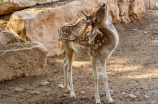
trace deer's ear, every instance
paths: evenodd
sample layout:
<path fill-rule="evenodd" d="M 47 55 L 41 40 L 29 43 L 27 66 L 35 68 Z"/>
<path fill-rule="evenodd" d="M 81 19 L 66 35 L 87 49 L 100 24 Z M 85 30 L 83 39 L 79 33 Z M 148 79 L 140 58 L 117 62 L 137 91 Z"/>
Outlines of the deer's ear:
<path fill-rule="evenodd" d="M 89 39 L 89 44 L 92 42 L 97 35 L 97 29 L 92 29 Z"/>

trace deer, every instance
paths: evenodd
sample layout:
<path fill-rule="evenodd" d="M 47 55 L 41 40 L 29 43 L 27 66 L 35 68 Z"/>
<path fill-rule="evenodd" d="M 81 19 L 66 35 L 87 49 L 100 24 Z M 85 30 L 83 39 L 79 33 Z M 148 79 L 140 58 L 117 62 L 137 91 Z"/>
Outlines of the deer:
<path fill-rule="evenodd" d="M 77 14 L 80 18 L 75 24 L 71 23 L 62 26 L 58 28 L 58 31 L 60 39 L 61 47 L 65 50 L 66 56 L 64 60 L 64 86 L 70 93 L 72 99 L 76 98 L 73 86 L 72 73 L 72 61 L 77 57 L 75 56 L 79 55 L 90 58 L 90 61 L 93 71 L 95 86 L 95 96 L 96 104 L 101 104 L 100 98 L 99 95 L 99 91 L 98 86 L 99 78 L 97 66 L 97 60 L 98 62 L 99 60 L 102 73 L 103 81 L 105 88 L 106 93 L 106 97 L 108 101 L 109 104 L 115 104 L 110 94 L 109 88 L 108 85 L 108 79 L 106 69 L 106 62 L 110 57 L 118 44 L 119 40 L 119 36 L 117 31 L 111 22 L 108 22 L 108 16 L 109 16 L 108 12 L 109 6 L 105 3 L 103 3 L 97 10 L 92 13 L 92 15 L 88 15 L 83 11 L 81 11 L 85 17 L 84 18 Z"/>

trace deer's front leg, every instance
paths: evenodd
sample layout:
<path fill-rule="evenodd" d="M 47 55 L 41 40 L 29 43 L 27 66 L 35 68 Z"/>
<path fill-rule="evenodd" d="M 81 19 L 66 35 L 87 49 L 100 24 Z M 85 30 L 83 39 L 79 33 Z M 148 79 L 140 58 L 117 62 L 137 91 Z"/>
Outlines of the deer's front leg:
<path fill-rule="evenodd" d="M 104 84 L 106 92 L 106 97 L 109 103 L 110 104 L 116 104 L 112 101 L 114 100 L 111 98 L 110 92 L 108 86 L 108 79 L 106 69 L 106 61 L 104 60 L 100 60 L 100 62 L 102 73 Z"/>
<path fill-rule="evenodd" d="M 99 96 L 99 92 L 98 85 L 99 79 L 97 67 L 97 60 L 96 60 L 92 58 L 91 59 L 91 63 L 93 71 L 95 84 L 95 94 L 96 104 L 101 104 L 100 97 Z"/>

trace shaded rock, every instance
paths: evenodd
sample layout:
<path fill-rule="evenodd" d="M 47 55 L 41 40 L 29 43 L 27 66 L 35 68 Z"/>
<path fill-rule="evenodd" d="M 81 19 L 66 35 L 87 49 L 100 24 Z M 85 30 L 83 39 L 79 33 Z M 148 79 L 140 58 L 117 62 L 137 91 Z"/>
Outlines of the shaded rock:
<path fill-rule="evenodd" d="M 44 46 L 44 45 L 38 42 L 26 42 L 24 43 L 19 43 L 4 45 L 0 45 L 0 83 L 1 81 L 10 80 L 18 77 L 25 76 L 37 76 L 45 73 L 45 69 L 47 58 L 47 50 Z"/>
<path fill-rule="evenodd" d="M 12 32 L 8 30 L 4 30 L 6 31 L 2 31 L 0 34 L 0 44 L 5 44 L 16 43 L 20 42 L 20 40 L 18 36 Z"/>
<path fill-rule="evenodd" d="M 77 21 L 78 17 L 77 18 L 76 13 L 79 13 L 81 16 L 81 10 L 85 11 L 87 14 L 91 14 L 95 9 L 98 9 L 103 2 L 102 0 L 83 0 L 79 1 L 74 1 L 62 6 L 60 6 L 53 8 L 47 8 L 39 10 L 40 9 L 32 9 L 20 11 L 13 13 L 9 21 L 8 25 L 10 30 L 16 33 L 20 38 L 21 39 L 25 41 L 29 40 L 34 41 L 38 41 L 44 44 L 48 50 L 48 56 L 59 55 L 63 53 L 60 49 L 58 32 L 58 28 L 64 24 L 69 22 L 76 21 Z M 141 20 L 141 17 L 144 15 L 145 11 L 144 1 L 142 0 L 135 0 L 131 2 L 127 0 L 120 0 L 122 1 L 114 0 L 110 0 L 106 2 L 109 6 L 109 11 L 112 17 L 112 22 L 115 23 L 121 22 L 128 23 Z"/>

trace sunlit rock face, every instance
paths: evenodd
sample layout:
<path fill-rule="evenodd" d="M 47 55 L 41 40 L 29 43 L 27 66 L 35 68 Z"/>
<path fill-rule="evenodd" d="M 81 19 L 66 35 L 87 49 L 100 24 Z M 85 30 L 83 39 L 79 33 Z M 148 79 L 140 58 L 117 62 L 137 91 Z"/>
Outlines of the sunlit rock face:
<path fill-rule="evenodd" d="M 79 1 L 74 1 L 62 6 L 58 6 L 54 8 L 38 9 L 29 9 L 13 13 L 11 17 L 8 25 L 10 30 L 17 34 L 21 39 L 25 41 L 29 40 L 34 41 L 38 41 L 44 44 L 48 50 L 48 55 L 59 55 L 63 53 L 64 52 L 59 49 L 59 43 L 58 28 L 66 23 L 72 22 L 73 21 L 77 21 L 78 17 L 77 18 L 76 13 L 82 15 L 80 11 L 82 10 L 86 12 L 87 14 L 91 14 L 104 2 L 108 4 L 109 6 L 109 14 L 111 15 L 113 24 L 114 23 L 120 23 L 118 22 L 128 23 L 136 21 L 140 21 L 145 12 L 145 8 L 144 1 L 142 0 L 81 0 Z"/>
<path fill-rule="evenodd" d="M 44 45 L 38 42 L 33 42 L 29 41 L 29 42 L 18 43 L 12 44 L 6 44 L 4 45 L 0 44 L 0 82 L 2 81 L 9 80 L 20 77 L 24 76 L 28 77 L 29 76 L 37 76 L 45 73 L 46 72 L 45 68 L 47 59 L 47 50 Z"/>

